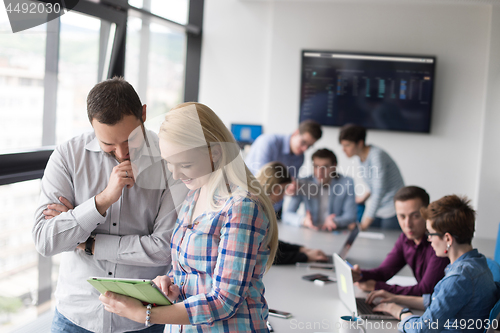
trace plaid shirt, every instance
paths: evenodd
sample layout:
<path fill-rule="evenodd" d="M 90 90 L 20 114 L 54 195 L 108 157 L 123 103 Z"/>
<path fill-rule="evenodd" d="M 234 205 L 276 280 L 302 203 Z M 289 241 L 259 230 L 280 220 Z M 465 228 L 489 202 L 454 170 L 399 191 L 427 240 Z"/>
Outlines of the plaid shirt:
<path fill-rule="evenodd" d="M 172 259 L 172 270 L 171 275 L 180 289 L 179 299 L 184 303 L 192 326 L 185 325 L 180 329 L 185 332 L 268 332 L 266 324 L 268 313 L 267 303 L 264 297 L 264 285 L 262 280 L 270 252 L 264 242 L 269 226 L 269 221 L 263 213 L 262 206 L 253 195 L 247 193 L 247 197 L 235 196 L 228 199 L 220 211 L 206 212 L 191 221 L 191 217 L 200 190 L 194 190 L 189 193 L 180 212 L 172 237 L 171 245 Z"/>

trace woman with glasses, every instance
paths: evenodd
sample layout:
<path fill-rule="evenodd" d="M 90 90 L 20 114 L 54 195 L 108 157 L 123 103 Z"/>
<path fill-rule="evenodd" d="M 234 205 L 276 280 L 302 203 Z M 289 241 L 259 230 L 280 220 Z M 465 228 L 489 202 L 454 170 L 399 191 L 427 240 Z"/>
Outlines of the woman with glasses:
<path fill-rule="evenodd" d="M 175 304 L 168 306 L 144 306 L 140 300 L 108 292 L 100 297 L 106 310 L 146 325 L 163 323 L 180 325 L 181 332 L 269 332 L 266 323 L 268 309 L 264 294 L 263 275 L 272 265 L 278 244 L 278 234 L 275 213 L 271 202 L 242 160 L 239 148 L 232 135 L 217 115 L 207 106 L 197 103 L 183 103 L 168 112 L 159 132 L 161 154 L 175 179 L 180 179 L 190 191 L 185 199 L 172 234 L 171 244 L 172 268 L 169 276 L 157 277 L 154 281 Z"/>
<path fill-rule="evenodd" d="M 421 212 L 426 219 L 427 236 L 435 252 L 438 257 L 448 257 L 451 263 L 446 267 L 444 278 L 437 283 L 433 293 L 421 296 L 409 296 L 395 295 L 383 290 L 378 290 L 370 293 L 367 298 L 367 303 L 372 303 L 377 298 L 381 298 L 381 303 L 375 307 L 373 311 L 382 311 L 390 314 L 401 321 L 399 327 L 401 332 L 458 331 L 482 332 L 492 324 L 488 321 L 489 314 L 499 297 L 499 287 L 495 283 L 485 257 L 472 247 L 471 243 L 475 227 L 475 212 L 471 207 L 468 198 L 450 195 L 433 202 L 426 208 L 422 208 Z M 415 316 L 409 308 L 405 308 L 399 304 L 425 311 L 422 316 Z"/>

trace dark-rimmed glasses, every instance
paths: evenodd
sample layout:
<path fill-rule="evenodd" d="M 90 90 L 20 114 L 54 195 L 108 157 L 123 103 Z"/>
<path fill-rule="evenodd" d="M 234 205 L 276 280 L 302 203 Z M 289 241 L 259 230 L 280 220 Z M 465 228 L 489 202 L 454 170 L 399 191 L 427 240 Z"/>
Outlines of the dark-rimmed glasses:
<path fill-rule="evenodd" d="M 435 232 L 437 233 L 431 233 L 427 231 L 425 233 L 426 237 L 437 236 L 441 237 L 444 235 L 440 233 Z"/>

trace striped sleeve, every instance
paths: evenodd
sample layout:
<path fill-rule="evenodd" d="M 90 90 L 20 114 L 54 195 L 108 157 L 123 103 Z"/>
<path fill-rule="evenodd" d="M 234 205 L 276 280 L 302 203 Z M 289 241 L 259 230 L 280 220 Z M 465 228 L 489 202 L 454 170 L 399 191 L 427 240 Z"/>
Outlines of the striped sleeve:
<path fill-rule="evenodd" d="M 364 216 L 375 218 L 378 210 L 382 207 L 393 206 L 392 199 L 397 190 L 404 186 L 404 183 L 399 170 L 396 164 L 388 154 L 382 150 L 376 147 L 372 147 L 370 152 L 369 161 L 367 161 L 366 166 L 369 170 L 364 170 L 365 176 L 367 177 L 366 182 L 370 186 L 371 196 L 370 203 L 367 207 Z"/>
<path fill-rule="evenodd" d="M 380 205 L 383 196 L 386 189 L 384 185 L 387 171 L 385 167 L 384 159 L 381 155 L 381 150 L 372 150 L 373 153 L 371 157 L 370 163 L 368 163 L 368 170 L 365 171 L 369 177 L 370 181 L 369 183 L 371 192 L 370 203 L 366 209 L 365 216 L 375 218 L 376 213 Z"/>

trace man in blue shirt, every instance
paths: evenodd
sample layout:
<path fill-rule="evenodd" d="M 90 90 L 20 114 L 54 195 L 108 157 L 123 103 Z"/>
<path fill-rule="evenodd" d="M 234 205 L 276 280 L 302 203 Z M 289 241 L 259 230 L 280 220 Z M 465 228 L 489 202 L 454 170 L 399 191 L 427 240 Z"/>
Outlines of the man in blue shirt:
<path fill-rule="evenodd" d="M 304 226 L 314 230 L 320 229 L 330 231 L 344 227 L 354 227 L 357 211 L 354 192 L 354 183 L 351 178 L 338 174 L 336 170 L 337 163 L 337 159 L 334 153 L 327 149 L 320 149 L 313 154 L 312 158 L 314 170 L 314 175 L 304 178 L 299 179 L 296 194 L 292 197 L 291 201 L 283 215 L 283 222 L 289 224 L 300 226 Z M 302 202 L 305 205 L 306 215 L 295 213 Z"/>
<path fill-rule="evenodd" d="M 250 151 L 245 160 L 246 165 L 254 175 L 257 175 L 262 166 L 270 162 L 277 161 L 282 163 L 287 167 L 290 174 L 293 178 L 297 177 L 299 168 L 301 167 L 304 161 L 304 152 L 314 144 L 318 140 L 322 137 L 321 125 L 316 122 L 311 120 L 305 120 L 299 124 L 299 128 L 289 135 L 277 134 L 267 134 L 259 136 L 252 145 Z M 282 201 L 274 205 L 277 212 L 281 210 L 282 205 Z M 294 188 L 289 191 L 294 193 Z"/>

